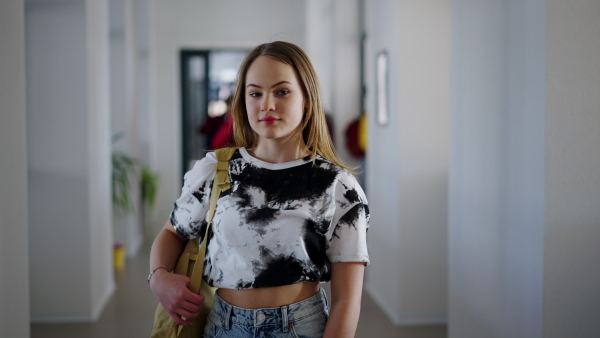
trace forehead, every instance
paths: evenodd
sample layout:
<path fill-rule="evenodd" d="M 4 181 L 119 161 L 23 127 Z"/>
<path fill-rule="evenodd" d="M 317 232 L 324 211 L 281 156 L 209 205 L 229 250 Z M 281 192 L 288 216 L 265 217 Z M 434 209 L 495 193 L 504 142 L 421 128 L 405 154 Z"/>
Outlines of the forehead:
<path fill-rule="evenodd" d="M 265 56 L 258 56 L 251 64 L 248 69 L 246 76 L 246 83 L 253 83 L 260 84 L 256 82 L 269 82 L 274 81 L 273 83 L 281 81 L 286 81 L 294 83 L 298 83 L 298 79 L 295 71 L 293 67 L 283 62 L 273 58 Z"/>

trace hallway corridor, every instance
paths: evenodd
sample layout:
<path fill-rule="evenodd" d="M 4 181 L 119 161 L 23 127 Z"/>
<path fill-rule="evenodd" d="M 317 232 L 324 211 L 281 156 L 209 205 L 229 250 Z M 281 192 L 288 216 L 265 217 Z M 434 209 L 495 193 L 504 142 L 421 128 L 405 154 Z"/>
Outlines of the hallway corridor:
<path fill-rule="evenodd" d="M 31 329 L 31 338 L 115 338 L 148 337 L 151 329 L 154 312 L 157 302 L 146 283 L 148 264 L 149 247 L 144 247 L 136 257 L 128 260 L 124 270 L 116 273 L 117 290 L 105 308 L 99 320 L 95 323 L 67 324 L 32 324 Z M 356 338 L 446 338 L 446 326 L 428 326 L 398 327 L 393 325 L 369 296 L 366 292 L 363 296 L 361 315 Z"/>

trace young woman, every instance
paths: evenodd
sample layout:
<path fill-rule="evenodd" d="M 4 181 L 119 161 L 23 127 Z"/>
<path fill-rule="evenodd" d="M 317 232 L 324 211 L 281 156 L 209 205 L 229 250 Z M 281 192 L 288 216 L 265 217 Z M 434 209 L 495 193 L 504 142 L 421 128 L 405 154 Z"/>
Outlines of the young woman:
<path fill-rule="evenodd" d="M 209 236 L 203 278 L 210 285 L 219 288 L 203 334 L 207 337 L 354 337 L 359 316 L 364 267 L 369 261 L 366 240 L 369 218 L 368 204 L 363 191 L 355 179 L 335 156 L 322 106 L 316 74 L 306 54 L 297 45 L 279 41 L 260 45 L 249 53 L 241 65 L 233 107 L 235 143 L 240 146 L 229 163 L 231 189 L 220 196 Z M 214 153 L 210 153 L 186 174 L 181 196 L 177 201 L 169 219 L 154 241 L 150 259 L 150 269 L 155 272 L 149 282 L 153 292 L 175 321 L 182 326 L 191 323 L 180 318 L 193 318 L 199 314 L 203 297 L 187 290 L 189 278 L 170 273 L 187 240 L 204 234 L 216 159 Z M 331 281 L 331 309 L 318 283 Z"/>

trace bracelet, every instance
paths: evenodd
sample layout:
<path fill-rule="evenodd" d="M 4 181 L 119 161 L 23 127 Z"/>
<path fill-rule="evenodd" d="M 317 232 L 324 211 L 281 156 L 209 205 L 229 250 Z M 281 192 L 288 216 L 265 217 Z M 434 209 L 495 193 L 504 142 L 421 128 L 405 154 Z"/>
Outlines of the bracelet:
<path fill-rule="evenodd" d="M 159 267 L 158 267 L 154 269 L 154 270 L 150 272 L 147 279 L 149 285 L 150 280 L 152 276 L 157 270 L 161 269 L 165 269 L 167 271 L 169 270 L 165 267 L 161 267 L 163 266 Z"/>

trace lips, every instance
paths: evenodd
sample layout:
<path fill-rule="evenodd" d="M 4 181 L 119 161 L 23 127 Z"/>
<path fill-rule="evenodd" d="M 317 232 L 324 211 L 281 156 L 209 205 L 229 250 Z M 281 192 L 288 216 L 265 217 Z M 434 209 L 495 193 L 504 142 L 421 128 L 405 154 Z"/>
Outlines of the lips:
<path fill-rule="evenodd" d="M 269 116 L 263 117 L 265 118 L 260 119 L 260 122 L 262 122 L 266 124 L 273 124 L 280 120 L 279 119 L 275 117 Z"/>

